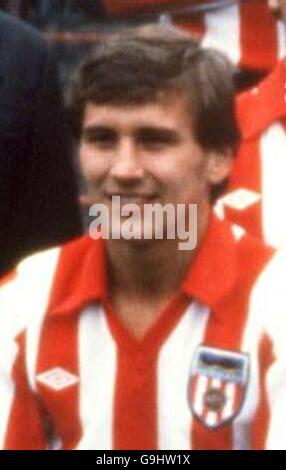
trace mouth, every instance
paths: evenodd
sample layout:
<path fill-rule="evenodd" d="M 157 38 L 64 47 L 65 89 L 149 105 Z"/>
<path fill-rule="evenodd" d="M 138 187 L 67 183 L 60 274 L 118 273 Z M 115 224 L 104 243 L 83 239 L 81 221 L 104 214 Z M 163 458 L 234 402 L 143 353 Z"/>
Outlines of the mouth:
<path fill-rule="evenodd" d="M 104 196 L 110 201 L 112 201 L 114 197 L 120 197 L 120 204 L 121 206 L 125 204 L 136 204 L 140 205 L 147 204 L 151 204 L 158 199 L 158 195 L 154 194 L 125 193 L 108 193 Z"/>

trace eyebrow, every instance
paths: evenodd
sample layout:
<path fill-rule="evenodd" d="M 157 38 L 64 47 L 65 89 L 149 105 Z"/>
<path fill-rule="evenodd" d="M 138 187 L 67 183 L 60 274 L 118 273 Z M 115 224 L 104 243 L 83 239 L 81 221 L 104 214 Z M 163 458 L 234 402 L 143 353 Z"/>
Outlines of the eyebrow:
<path fill-rule="evenodd" d="M 88 140 L 97 137 L 95 138 L 102 137 L 116 137 L 117 133 L 112 127 L 100 125 L 92 125 L 86 127 L 82 129 L 82 136 Z"/>
<path fill-rule="evenodd" d="M 143 127 L 138 129 L 136 132 L 136 136 L 138 140 L 158 140 L 169 143 L 174 143 L 179 141 L 180 139 L 178 132 L 175 130 L 164 127 L 151 127 L 146 126 L 148 127 Z"/>
<path fill-rule="evenodd" d="M 136 139 L 141 140 L 160 140 L 164 142 L 174 143 L 180 140 L 179 135 L 177 131 L 169 128 L 157 126 L 147 126 L 141 127 L 139 126 L 134 133 Z M 118 132 L 113 126 L 103 125 L 91 125 L 86 127 L 82 131 L 82 136 L 88 139 L 96 137 L 116 137 Z"/>

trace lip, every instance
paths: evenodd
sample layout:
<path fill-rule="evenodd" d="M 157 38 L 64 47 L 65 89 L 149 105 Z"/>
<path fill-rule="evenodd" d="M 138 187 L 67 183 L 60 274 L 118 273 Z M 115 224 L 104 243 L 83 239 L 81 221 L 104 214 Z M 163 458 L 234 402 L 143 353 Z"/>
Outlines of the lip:
<path fill-rule="evenodd" d="M 113 197 L 120 197 L 121 201 L 132 202 L 149 202 L 159 197 L 155 194 L 135 193 L 106 193 L 105 196 L 107 199 L 112 200 Z"/>

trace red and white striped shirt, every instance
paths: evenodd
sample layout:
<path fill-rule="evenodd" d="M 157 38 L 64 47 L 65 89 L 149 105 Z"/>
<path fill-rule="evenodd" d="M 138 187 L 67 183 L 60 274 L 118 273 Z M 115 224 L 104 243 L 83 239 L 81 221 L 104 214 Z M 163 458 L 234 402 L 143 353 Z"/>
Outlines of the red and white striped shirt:
<path fill-rule="evenodd" d="M 18 325 L 27 324 L 18 338 L 19 351 L 15 349 L 6 361 L 0 388 L 0 447 L 7 449 L 162 449 L 249 449 L 274 448 L 283 442 L 286 449 L 286 427 L 276 398 L 286 401 L 285 385 L 279 379 L 285 378 L 286 359 L 283 328 L 285 308 L 284 296 L 279 257 L 271 250 L 245 234 L 240 230 L 214 218 L 211 222 L 203 243 L 186 276 L 176 297 L 142 339 L 138 340 L 131 336 L 114 313 L 108 297 L 104 243 L 84 237 L 62 247 L 35 255 L 20 266 L 19 273 L 0 293 L 0 310 L 11 314 L 17 323 L 15 311 L 20 312 Z M 222 379 L 217 370 L 241 373 L 250 355 L 249 374 L 245 379 Z M 200 344 L 212 350 L 204 350 L 205 357 L 199 354 Z M 204 364 L 205 374 L 199 362 Z M 194 361 L 196 354 L 200 360 Z"/>
<path fill-rule="evenodd" d="M 230 221 L 240 225 L 254 235 L 260 237 L 273 246 L 279 247 L 286 245 L 286 220 L 285 216 L 286 186 L 285 181 L 286 167 L 286 67 L 282 60 L 270 75 L 256 88 L 244 93 L 238 97 L 237 106 L 238 119 L 242 134 L 242 143 L 236 158 L 233 171 L 231 175 L 228 193 L 220 202 L 224 205 L 225 212 Z"/>
<path fill-rule="evenodd" d="M 268 0 L 238 0 L 232 4 L 215 9 L 211 9 L 207 12 L 193 15 L 191 21 L 182 15 L 182 20 L 174 19 L 175 23 L 187 30 L 200 39 L 203 47 L 211 47 L 226 53 L 231 60 L 243 68 L 266 71 L 272 69 L 278 60 L 286 54 L 286 39 L 283 24 L 275 20 L 268 6 Z M 108 12 L 118 15 L 145 12 L 175 11 L 193 5 L 215 4 L 217 0 L 136 0 L 126 0 L 119 2 L 115 0 L 104 0 L 105 6 Z"/>

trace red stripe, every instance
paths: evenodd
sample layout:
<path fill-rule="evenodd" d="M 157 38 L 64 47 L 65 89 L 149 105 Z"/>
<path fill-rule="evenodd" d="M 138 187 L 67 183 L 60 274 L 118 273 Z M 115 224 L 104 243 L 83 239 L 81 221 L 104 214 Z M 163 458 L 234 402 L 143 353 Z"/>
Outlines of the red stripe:
<path fill-rule="evenodd" d="M 272 344 L 270 340 L 266 335 L 261 342 L 259 350 L 259 362 L 262 366 L 260 370 L 259 382 L 260 382 L 261 397 L 259 405 L 254 419 L 251 436 L 252 440 L 252 444 L 251 448 L 254 450 L 261 450 L 265 449 L 265 446 L 267 434 L 267 428 L 269 423 L 270 413 L 269 403 L 267 398 L 266 387 L 266 374 L 270 366 L 274 360 L 274 356 L 272 350 Z"/>
<path fill-rule="evenodd" d="M 158 354 L 162 345 L 178 323 L 190 301 L 186 296 L 180 294 L 158 317 L 158 319 L 149 329 L 142 339 L 136 339 L 123 325 L 110 305 L 106 305 L 106 315 L 112 333 L 118 346 L 117 373 L 115 390 L 114 417 L 114 450 L 156 450 L 158 446 L 157 437 L 157 372 Z"/>
<path fill-rule="evenodd" d="M 256 192 L 261 192 L 261 181 L 260 142 L 258 139 L 243 142 L 240 148 L 237 156 L 234 162 L 234 166 L 231 174 L 230 183 L 230 189 L 232 190 L 238 188 L 247 188 Z"/>
<path fill-rule="evenodd" d="M 203 409 L 201 418 L 205 423 L 206 417 L 209 411 L 206 407 L 204 403 L 204 396 L 203 398 Z M 206 392 L 205 393 L 212 388 L 212 385 L 213 379 L 209 378 L 207 380 Z M 205 397 L 205 394 L 204 395 Z"/>
<path fill-rule="evenodd" d="M 241 56 L 240 65 L 245 68 L 269 70 L 274 66 L 277 60 L 278 51 L 277 50 L 277 29 L 276 22 L 270 11 L 268 4 L 268 0 L 252 0 L 250 1 L 240 2 L 240 15 L 241 19 L 240 24 L 240 28 Z"/>
<path fill-rule="evenodd" d="M 261 194 L 261 166 L 260 143 L 260 139 L 255 139 L 248 141 L 244 141 L 235 160 L 229 183 L 228 192 L 231 192 L 241 188 L 251 190 L 257 193 Z M 226 216 L 228 220 L 241 226 L 247 230 L 251 234 L 261 239 L 263 238 L 262 217 L 262 204 L 260 199 L 258 202 L 248 207 L 243 210 L 239 210 L 226 206 Z"/>
<path fill-rule="evenodd" d="M 250 139 L 257 138 L 270 126 L 274 123 L 286 117 L 286 99 L 285 101 L 286 91 L 285 87 L 286 79 L 286 70 L 284 60 L 280 60 L 274 70 L 255 88 L 244 92 L 238 95 L 236 101 L 236 113 L 238 122 L 241 132 L 242 140 L 245 141 Z"/>
<path fill-rule="evenodd" d="M 131 357 L 127 351 L 120 350 L 118 356 L 118 372 L 115 393 L 116 398 L 114 408 L 115 408 L 114 425 L 114 450 L 155 450 L 157 447 L 157 441 L 156 400 L 156 360 L 150 364 L 147 357 L 145 358 L 140 355 Z"/>
<path fill-rule="evenodd" d="M 41 346 L 39 352 L 37 367 L 37 375 L 58 367 L 78 377 L 79 377 L 78 358 L 78 317 L 59 317 L 50 318 L 44 326 L 42 334 Z M 56 434 L 60 436 L 63 442 L 63 450 L 72 449 L 77 445 L 82 433 L 79 415 L 79 394 L 78 383 L 60 391 L 54 391 L 43 384 L 37 383 L 40 396 L 46 410 L 53 419 L 53 424 Z"/>

